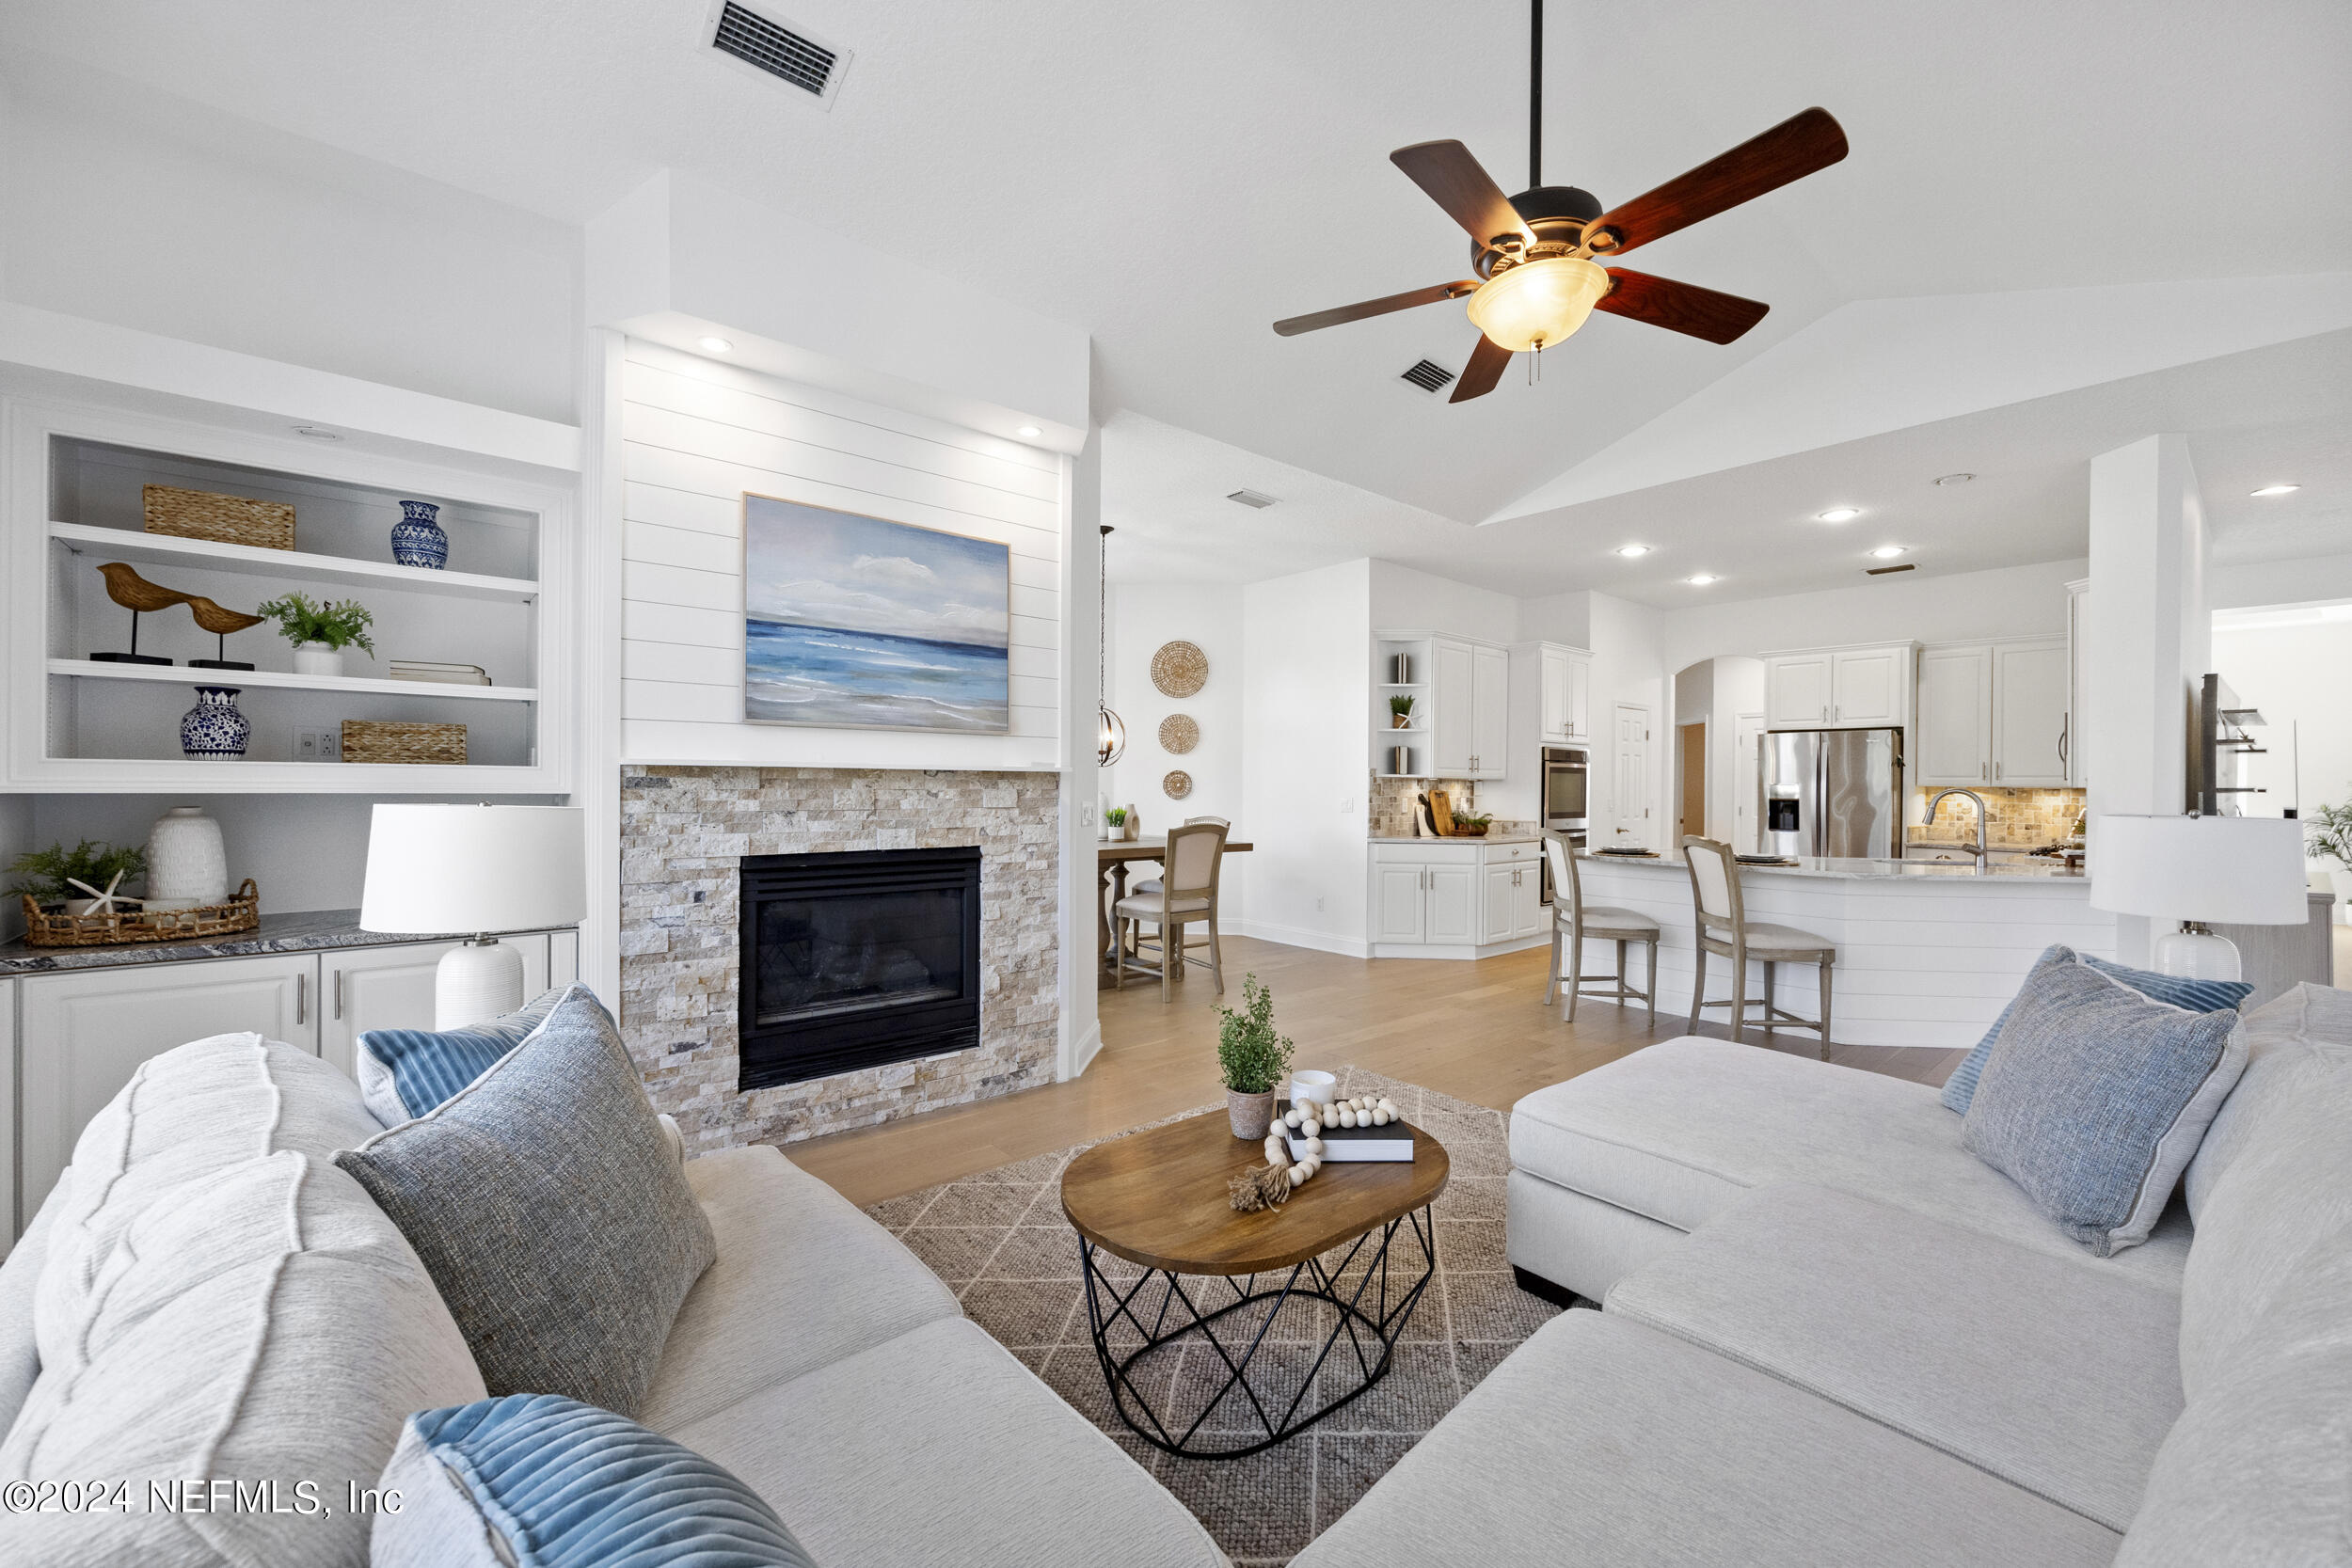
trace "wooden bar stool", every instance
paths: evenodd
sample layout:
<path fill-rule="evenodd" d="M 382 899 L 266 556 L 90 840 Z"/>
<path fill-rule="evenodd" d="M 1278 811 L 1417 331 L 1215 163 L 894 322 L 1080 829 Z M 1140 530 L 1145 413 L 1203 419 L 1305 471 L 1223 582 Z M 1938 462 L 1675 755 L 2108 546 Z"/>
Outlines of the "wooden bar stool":
<path fill-rule="evenodd" d="M 1542 843 L 1552 875 L 1554 909 L 1550 963 L 1545 1003 L 1550 1006 L 1560 988 L 1563 944 L 1566 946 L 1568 974 L 1566 1022 L 1573 1022 L 1579 995 L 1606 996 L 1622 1006 L 1629 998 L 1646 1002 L 1649 1022 L 1654 1029 L 1657 1015 L 1656 976 L 1661 928 L 1655 921 L 1629 910 L 1608 907 L 1584 907 L 1573 847 L 1557 836 L 1546 835 Z M 1613 975 L 1585 977 L 1581 972 L 1582 946 L 1585 940 L 1615 942 L 1615 972 Z M 1630 988 L 1627 975 L 1629 943 L 1646 944 L 1645 990 Z M 1612 990 L 1586 992 L 1586 984 L 1611 984 Z"/>
<path fill-rule="evenodd" d="M 1768 1039 L 1779 1024 L 1818 1031 L 1821 1059 L 1828 1060 L 1831 1037 L 1832 971 L 1836 956 L 1835 944 L 1795 927 L 1747 919 L 1739 865 L 1732 848 L 1722 842 L 1692 836 L 1680 841 L 1694 897 L 1696 947 L 1691 1029 L 1695 1033 L 1704 1006 L 1729 1006 L 1731 1039 L 1740 1041 L 1746 1022 L 1762 1022 Z M 1820 1021 L 1807 1021 L 1776 1006 L 1776 966 L 1783 962 L 1818 963 L 1820 1007 Z M 1708 954 L 1730 959 L 1732 994 L 1728 1002 L 1704 1000 Z M 1746 965 L 1751 958 L 1764 965 L 1763 1014 L 1752 1020 L 1747 1013 Z"/>

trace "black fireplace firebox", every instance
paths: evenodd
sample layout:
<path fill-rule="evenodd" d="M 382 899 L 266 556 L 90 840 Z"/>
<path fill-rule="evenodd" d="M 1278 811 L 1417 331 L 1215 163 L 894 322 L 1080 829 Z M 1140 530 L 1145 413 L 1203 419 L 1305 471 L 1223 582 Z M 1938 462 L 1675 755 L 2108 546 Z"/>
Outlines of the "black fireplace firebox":
<path fill-rule="evenodd" d="M 744 1091 L 971 1048 L 979 1042 L 980 849 L 959 847 L 748 856 L 740 861 L 739 1088 Z"/>

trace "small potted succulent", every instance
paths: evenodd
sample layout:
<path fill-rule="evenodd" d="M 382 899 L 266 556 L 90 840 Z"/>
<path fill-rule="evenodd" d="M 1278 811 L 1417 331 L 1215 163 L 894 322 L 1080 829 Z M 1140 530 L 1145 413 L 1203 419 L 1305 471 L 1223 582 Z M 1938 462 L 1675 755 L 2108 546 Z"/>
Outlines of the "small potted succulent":
<path fill-rule="evenodd" d="M 1244 976 L 1244 1011 L 1222 1007 L 1217 1049 L 1221 1073 L 1228 1094 L 1229 1117 L 1234 1137 L 1253 1141 L 1264 1139 L 1271 1121 L 1276 1093 L 1287 1074 L 1295 1048 L 1292 1039 L 1278 1035 L 1273 1026 L 1273 1004 L 1270 992 L 1252 973 Z"/>
<path fill-rule="evenodd" d="M 294 673 L 310 675 L 341 676 L 343 673 L 343 649 L 354 644 L 373 655 L 375 650 L 367 630 L 373 624 L 372 613 L 356 600 L 313 602 L 301 593 L 291 593 L 258 607 L 258 613 L 278 619 L 279 633 L 294 644 Z"/>
<path fill-rule="evenodd" d="M 1398 694 L 1388 698 L 1392 719 L 1392 729 L 1407 729 L 1411 727 L 1411 720 L 1415 700 L 1411 695 Z"/>
<path fill-rule="evenodd" d="M 119 891 L 118 882 L 140 878 L 146 872 L 146 855 L 141 847 L 108 844 L 84 839 L 69 849 L 60 844 L 19 856 L 10 868 L 18 878 L 10 892 L 30 896 L 42 906 L 62 902 L 66 914 L 78 916 L 103 903 L 137 902 Z"/>

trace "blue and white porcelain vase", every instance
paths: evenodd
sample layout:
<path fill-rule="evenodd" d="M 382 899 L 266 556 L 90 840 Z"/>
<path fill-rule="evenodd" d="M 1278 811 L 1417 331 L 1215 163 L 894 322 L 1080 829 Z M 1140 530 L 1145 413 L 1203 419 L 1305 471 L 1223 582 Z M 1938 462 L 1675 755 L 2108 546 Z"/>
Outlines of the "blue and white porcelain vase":
<path fill-rule="evenodd" d="M 199 686 L 199 703 L 184 714 L 180 726 L 183 753 L 190 758 L 212 760 L 243 759 L 251 731 L 250 722 L 234 702 L 241 689 Z"/>
<path fill-rule="evenodd" d="M 445 568 L 448 557 L 448 538 L 437 521 L 437 505 L 417 500 L 402 500 L 403 518 L 391 531 L 391 549 L 394 562 L 401 565 L 438 570 Z"/>

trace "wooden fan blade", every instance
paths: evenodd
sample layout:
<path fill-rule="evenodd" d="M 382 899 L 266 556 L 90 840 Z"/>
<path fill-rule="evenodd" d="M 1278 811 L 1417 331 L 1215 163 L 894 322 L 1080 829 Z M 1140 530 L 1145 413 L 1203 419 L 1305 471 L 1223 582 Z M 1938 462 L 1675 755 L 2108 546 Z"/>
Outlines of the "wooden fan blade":
<path fill-rule="evenodd" d="M 1457 403 L 1484 395 L 1495 388 L 1513 355 L 1482 334 L 1468 363 L 1462 372 L 1449 402 Z"/>
<path fill-rule="evenodd" d="M 1841 127 L 1825 110 L 1814 106 L 1651 191 L 1603 214 L 1586 230 L 1587 244 L 1604 231 L 1615 238 L 1614 246 L 1594 245 L 1596 254 L 1618 255 L 1758 197 L 1843 159 L 1849 148 Z"/>
<path fill-rule="evenodd" d="M 1507 234 L 1532 245 L 1535 239 L 1507 198 L 1459 140 L 1445 140 L 1410 145 L 1391 151 L 1391 160 L 1450 215 L 1480 245 L 1486 245 Z"/>
<path fill-rule="evenodd" d="M 1700 287 L 1627 269 L 1607 268 L 1613 284 L 1611 291 L 1596 303 L 1596 309 L 1721 344 L 1732 342 L 1756 325 L 1770 311 L 1768 305 Z"/>
<path fill-rule="evenodd" d="M 1480 285 L 1473 278 L 1438 285 L 1279 321 L 1272 327 L 1277 334 L 1286 337 L 1432 303 L 1461 297 L 1474 292 Z"/>

